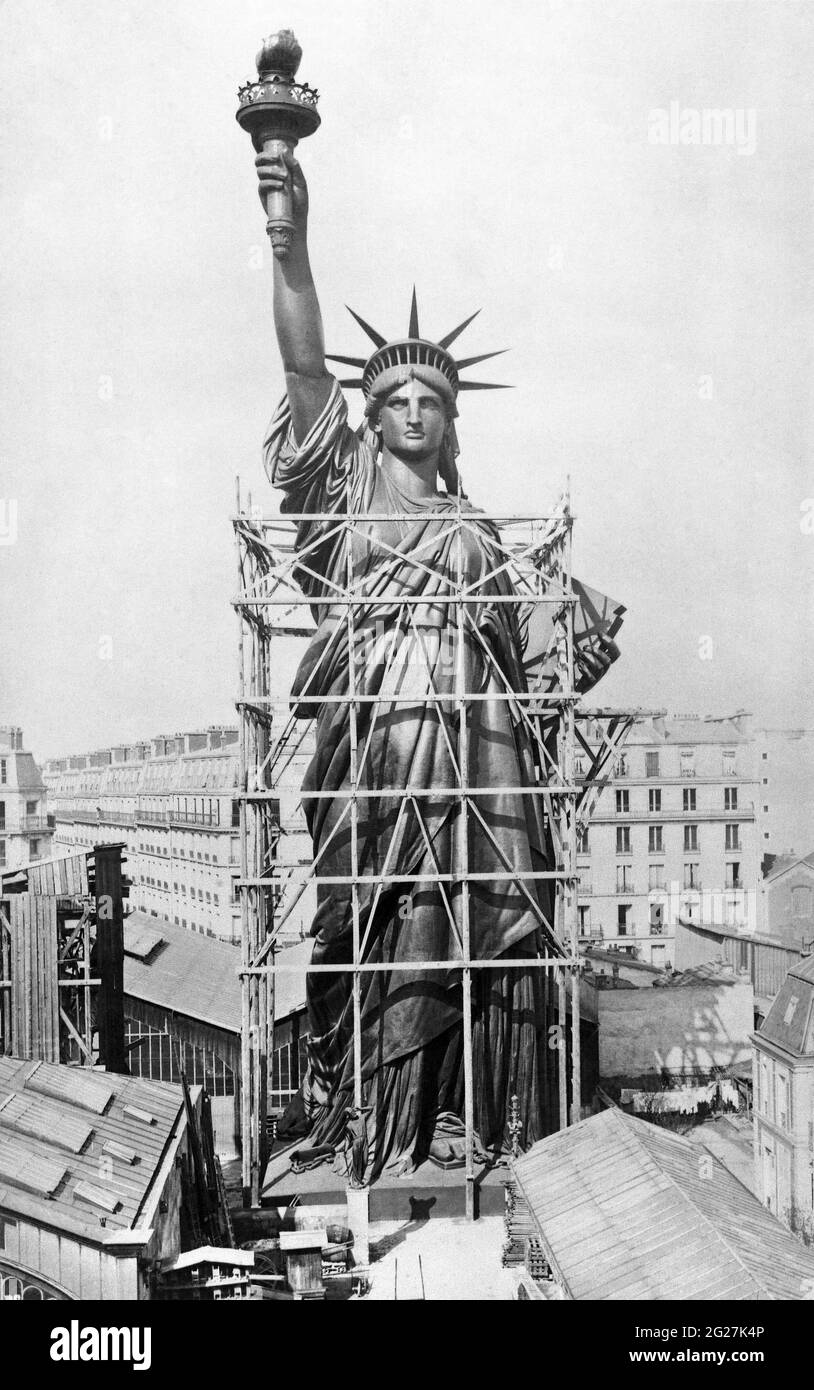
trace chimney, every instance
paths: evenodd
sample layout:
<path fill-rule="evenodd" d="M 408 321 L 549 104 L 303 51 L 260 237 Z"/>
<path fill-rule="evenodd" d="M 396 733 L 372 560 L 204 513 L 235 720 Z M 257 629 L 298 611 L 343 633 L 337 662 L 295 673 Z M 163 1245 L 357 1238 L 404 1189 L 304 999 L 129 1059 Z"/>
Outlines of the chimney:
<path fill-rule="evenodd" d="M 192 753 L 207 747 L 207 733 L 199 731 L 183 734 L 183 752 L 188 753 Z"/>

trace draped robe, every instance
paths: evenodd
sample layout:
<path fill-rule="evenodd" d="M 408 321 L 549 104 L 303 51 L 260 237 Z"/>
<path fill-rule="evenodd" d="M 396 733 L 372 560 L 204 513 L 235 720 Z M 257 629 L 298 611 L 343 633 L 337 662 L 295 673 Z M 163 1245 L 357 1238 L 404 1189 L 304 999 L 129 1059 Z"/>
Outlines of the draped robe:
<path fill-rule="evenodd" d="M 496 529 L 464 500 L 440 494 L 426 501 L 411 500 L 396 488 L 366 443 L 348 427 L 346 402 L 336 382 L 322 413 L 300 446 L 294 438 L 287 399 L 280 404 L 265 443 L 265 464 L 272 484 L 283 491 L 282 513 L 352 513 L 352 531 L 329 519 L 298 522 L 296 578 L 311 602 L 317 629 L 301 662 L 291 695 L 296 713 L 316 720 L 315 749 L 302 790 L 347 792 L 352 784 L 351 657 L 346 606 L 334 600 L 352 582 L 354 596 L 377 600 L 353 608 L 353 689 L 382 699 L 356 705 L 357 786 L 367 793 L 356 802 L 359 928 L 364 962 L 399 962 L 405 969 L 361 974 L 361 1064 L 368 1144 L 367 1178 L 399 1160 L 417 1164 L 428 1152 L 439 1113 L 463 1114 L 462 990 L 463 892 L 461 880 L 443 885 L 421 881 L 427 875 L 500 874 L 503 879 L 469 881 L 468 904 L 470 957 L 494 960 L 495 967 L 472 970 L 474 1121 L 483 1146 L 503 1147 L 510 1099 L 517 1095 L 525 1143 L 546 1133 L 545 983 L 533 967 L 500 968 L 510 956 L 529 958 L 557 950 L 540 918 L 551 921 L 548 880 L 522 880 L 523 873 L 552 867 L 538 797 L 512 789 L 536 786 L 534 744 L 525 707 L 504 694 L 525 691 L 524 640 L 517 604 L 491 601 L 511 592 Z M 308 975 L 309 1066 L 302 1092 L 283 1120 L 281 1133 L 308 1133 L 310 1145 L 337 1148 L 344 1135 L 353 1101 L 353 1010 L 351 973 Z M 320 880 L 354 873 L 350 806 L 346 796 L 303 801 L 316 861 L 317 908 L 312 927 L 314 964 L 352 962 L 353 908 L 351 887 Z M 460 707 L 455 695 L 462 690 L 496 698 L 470 701 L 467 710 L 468 765 L 461 767 Z M 460 631 L 455 604 L 439 602 L 460 584 L 473 586 L 479 602 L 465 605 Z M 455 791 L 463 784 L 495 792 L 471 794 L 466 814 Z M 365 521 L 370 513 L 409 513 L 407 521 Z M 420 967 L 420 961 L 451 963 L 436 971 Z M 308 701 L 314 695 L 343 697 L 333 702 Z"/>

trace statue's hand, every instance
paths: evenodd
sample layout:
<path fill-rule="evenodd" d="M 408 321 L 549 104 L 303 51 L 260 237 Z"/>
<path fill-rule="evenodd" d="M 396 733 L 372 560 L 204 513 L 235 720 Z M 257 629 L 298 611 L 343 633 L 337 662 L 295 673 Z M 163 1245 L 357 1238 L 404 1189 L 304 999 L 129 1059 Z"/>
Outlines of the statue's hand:
<path fill-rule="evenodd" d="M 291 152 L 283 148 L 280 153 L 260 152 L 255 159 L 259 182 L 259 196 L 265 210 L 268 195 L 272 192 L 283 191 L 287 186 L 291 186 L 293 213 L 296 222 L 304 226 L 307 218 L 308 206 L 308 189 L 301 167 Z"/>

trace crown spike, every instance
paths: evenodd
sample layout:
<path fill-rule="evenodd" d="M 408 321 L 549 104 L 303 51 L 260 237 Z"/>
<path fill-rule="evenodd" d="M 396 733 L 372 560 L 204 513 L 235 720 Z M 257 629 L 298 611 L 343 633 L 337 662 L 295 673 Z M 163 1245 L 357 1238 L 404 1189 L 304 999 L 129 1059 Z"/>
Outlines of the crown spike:
<path fill-rule="evenodd" d="M 413 287 L 410 317 L 408 331 L 408 337 L 412 339 L 416 339 L 420 338 L 417 303 L 415 284 Z"/>
<path fill-rule="evenodd" d="M 368 335 L 376 347 L 383 347 L 386 343 L 386 339 L 379 333 L 364 321 L 352 308 L 345 306 L 365 333 Z"/>
<path fill-rule="evenodd" d="M 439 346 L 445 349 L 449 348 L 451 345 L 482 310 L 478 310 L 444 337 L 439 340 Z"/>
<path fill-rule="evenodd" d="M 509 349 L 504 349 L 485 353 L 458 360 L 456 364 L 457 369 L 459 370 L 486 360 L 498 355 L 505 353 Z"/>
<path fill-rule="evenodd" d="M 340 379 L 338 383 L 341 387 L 350 388 L 356 388 L 361 389 L 363 386 L 363 382 L 361 378 L 357 379 Z"/>
<path fill-rule="evenodd" d="M 459 385 L 459 391 L 472 390 L 501 389 L 514 389 L 513 384 L 503 384 L 476 382 L 465 380 L 460 380 Z"/>

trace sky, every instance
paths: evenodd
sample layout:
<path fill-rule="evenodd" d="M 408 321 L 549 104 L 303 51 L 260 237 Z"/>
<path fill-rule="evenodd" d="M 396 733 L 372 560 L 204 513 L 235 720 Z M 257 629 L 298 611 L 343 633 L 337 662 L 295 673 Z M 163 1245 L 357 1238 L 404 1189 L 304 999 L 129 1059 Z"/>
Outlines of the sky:
<path fill-rule="evenodd" d="M 329 349 L 362 356 L 367 342 L 344 308 L 347 303 L 391 337 L 405 332 L 414 282 L 425 335 L 438 337 L 478 307 L 483 311 L 456 346 L 468 354 L 510 348 L 478 371 L 515 389 L 463 396 L 458 430 L 466 491 L 485 510 L 546 510 L 569 478 L 576 517 L 575 573 L 628 606 L 619 661 L 596 692 L 602 703 L 708 714 L 746 708 L 771 727 L 813 725 L 814 473 L 812 466 L 812 94 L 814 6 L 791 1 L 509 0 L 506 4 L 303 0 L 280 9 L 251 1 L 6 0 L 0 6 L 0 308 L 3 317 L 0 476 L 0 723 L 20 723 L 38 759 L 235 719 L 237 629 L 232 529 L 236 477 L 268 511 L 278 505 L 262 474 L 259 446 L 283 385 L 271 315 L 271 266 L 248 137 L 235 123 L 236 88 L 254 73 L 254 56 L 265 34 L 291 23 L 305 51 L 299 76 L 321 90 L 322 128 L 298 149 L 311 191 L 310 245 Z M 705 109 L 732 110 L 732 143 L 686 143 Z"/>

